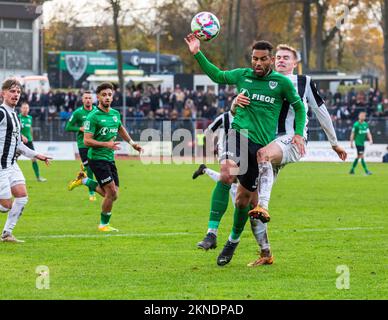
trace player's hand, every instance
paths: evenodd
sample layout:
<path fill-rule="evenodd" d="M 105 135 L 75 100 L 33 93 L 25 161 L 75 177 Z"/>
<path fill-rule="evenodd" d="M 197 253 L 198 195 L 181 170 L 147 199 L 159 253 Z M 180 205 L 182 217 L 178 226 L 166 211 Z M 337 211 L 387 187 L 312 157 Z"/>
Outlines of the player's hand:
<path fill-rule="evenodd" d="M 250 98 L 246 96 L 242 93 L 241 93 L 235 98 L 234 102 L 235 100 L 236 105 L 242 108 L 249 105 L 250 103 Z"/>
<path fill-rule="evenodd" d="M 294 137 L 292 139 L 291 143 L 296 145 L 297 148 L 302 158 L 305 154 L 305 147 L 304 138 L 302 136 L 298 135 L 294 135 Z"/>
<path fill-rule="evenodd" d="M 23 135 L 22 136 L 22 141 L 25 145 L 26 144 L 28 143 L 28 139 Z"/>
<path fill-rule="evenodd" d="M 138 144 L 133 144 L 132 146 L 134 149 L 140 153 L 143 153 L 144 151 L 144 149 Z"/>
<path fill-rule="evenodd" d="M 42 154 L 38 154 L 38 155 L 34 157 L 39 160 L 44 161 L 47 166 L 49 166 L 50 162 L 50 160 L 54 159 L 52 158 Z"/>
<path fill-rule="evenodd" d="M 120 147 L 120 142 L 111 140 L 111 141 L 106 142 L 106 147 L 113 150 L 118 150 L 122 149 Z"/>
<path fill-rule="evenodd" d="M 83 126 L 79 128 L 80 133 L 81 132 L 84 132 L 84 126 Z"/>
<path fill-rule="evenodd" d="M 193 55 L 197 54 L 200 50 L 200 40 L 196 38 L 194 34 L 193 33 L 189 33 L 184 39 L 185 41 L 188 46 L 189 50 Z"/>
<path fill-rule="evenodd" d="M 372 145 L 373 143 L 372 139 L 371 141 L 370 139 L 369 144 Z"/>
<path fill-rule="evenodd" d="M 351 142 L 350 146 L 353 150 L 354 146 L 354 144 L 355 143 Z"/>
<path fill-rule="evenodd" d="M 345 149 L 338 145 L 336 146 L 332 146 L 332 148 L 337 154 L 342 161 L 345 161 L 347 157 L 347 153 L 346 153 Z"/>

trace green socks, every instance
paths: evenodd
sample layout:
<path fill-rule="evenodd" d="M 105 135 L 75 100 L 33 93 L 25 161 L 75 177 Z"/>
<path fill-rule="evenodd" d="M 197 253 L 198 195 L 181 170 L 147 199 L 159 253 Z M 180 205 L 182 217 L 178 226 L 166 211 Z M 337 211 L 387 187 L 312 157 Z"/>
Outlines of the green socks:
<path fill-rule="evenodd" d="M 368 171 L 368 167 L 367 169 L 366 163 L 363 157 L 361 160 L 361 162 L 362 166 L 365 172 L 367 173 Z"/>
<path fill-rule="evenodd" d="M 365 161 L 364 158 L 361 158 L 361 164 L 365 172 L 368 173 L 368 169 Z M 358 163 L 359 159 L 357 158 L 356 158 L 353 163 L 351 170 L 351 172 L 355 172 L 354 171 Z"/>
<path fill-rule="evenodd" d="M 89 178 L 88 179 L 87 177 L 85 182 L 83 182 L 89 189 L 89 191 L 95 191 L 98 185 L 99 184 L 95 181 Z"/>
<path fill-rule="evenodd" d="M 108 225 L 111 217 L 111 212 L 106 213 L 102 212 L 101 211 L 101 216 L 100 225 Z"/>
<path fill-rule="evenodd" d="M 250 205 L 245 208 L 241 209 L 236 207 L 234 211 L 234 219 L 232 231 L 229 238 L 233 241 L 238 242 L 248 219 L 248 213 L 250 209 Z"/>
<path fill-rule="evenodd" d="M 351 171 L 353 172 L 355 169 L 358 163 L 358 160 L 360 159 L 356 158 L 353 163 L 352 166 Z"/>
<path fill-rule="evenodd" d="M 88 166 L 86 166 L 87 177 L 91 180 L 93 180 L 93 173 L 90 167 Z M 95 187 L 92 187 L 88 186 L 89 188 L 89 193 L 90 195 L 94 195 Z"/>
<path fill-rule="evenodd" d="M 212 196 L 211 202 L 210 215 L 208 225 L 208 232 L 211 231 L 216 234 L 221 220 L 225 212 L 226 212 L 229 200 L 229 191 L 232 186 L 225 184 L 220 181 L 218 181 L 213 191 Z"/>
<path fill-rule="evenodd" d="M 39 178 L 40 176 L 38 163 L 35 161 L 33 161 L 32 164 L 33 170 L 35 174 L 36 178 Z"/>

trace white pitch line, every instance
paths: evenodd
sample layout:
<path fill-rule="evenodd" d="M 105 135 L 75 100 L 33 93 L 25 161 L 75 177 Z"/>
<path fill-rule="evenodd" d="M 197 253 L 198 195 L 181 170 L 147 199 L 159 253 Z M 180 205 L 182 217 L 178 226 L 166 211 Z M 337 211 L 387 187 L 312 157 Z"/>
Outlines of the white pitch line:
<path fill-rule="evenodd" d="M 385 228 L 383 227 L 345 227 L 341 228 L 323 228 L 297 229 L 279 230 L 273 229 L 275 230 L 270 230 L 271 233 L 278 232 L 278 233 L 293 232 L 321 232 L 340 231 L 349 231 L 368 230 L 380 230 Z"/>
<path fill-rule="evenodd" d="M 51 239 L 72 238 L 92 238 L 115 237 L 155 237 L 172 236 L 176 236 L 189 235 L 189 233 L 185 232 L 177 232 L 175 233 L 129 233 L 107 234 L 74 234 L 52 235 L 48 235 L 26 236 L 23 238 L 34 239 Z"/>
<path fill-rule="evenodd" d="M 174 233 L 129 233 L 107 234 L 74 234 L 52 235 L 23 236 L 24 238 L 31 239 L 51 239 L 74 238 L 86 238 L 84 239 L 92 238 L 115 237 L 146 237 L 151 238 L 156 237 L 183 236 L 194 235 L 194 233 L 184 232 L 176 232 Z M 294 229 L 290 230 L 290 229 L 285 230 L 271 229 L 269 233 L 287 233 L 310 232 L 321 232 L 342 231 L 377 230 L 381 230 L 385 228 L 383 227 L 344 227 L 342 228 L 332 228 Z"/>

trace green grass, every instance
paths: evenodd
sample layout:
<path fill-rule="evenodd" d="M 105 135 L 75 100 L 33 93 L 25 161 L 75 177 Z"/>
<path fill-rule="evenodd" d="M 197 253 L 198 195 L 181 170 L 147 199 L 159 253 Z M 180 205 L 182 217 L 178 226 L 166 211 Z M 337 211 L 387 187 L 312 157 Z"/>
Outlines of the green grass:
<path fill-rule="evenodd" d="M 369 164 L 373 176 L 363 176 L 360 165 L 355 176 L 348 175 L 350 164 L 301 163 L 290 165 L 282 171 L 274 188 L 271 205 L 270 239 L 275 258 L 274 265 L 248 269 L 246 264 L 256 258 L 257 246 L 248 224 L 231 264 L 221 268 L 216 265 L 216 258 L 227 238 L 232 224 L 232 204 L 228 209 L 221 224 L 218 249 L 205 252 L 196 249 L 196 244 L 206 233 L 210 196 L 214 184 L 206 175 L 194 181 L 190 177 L 197 165 L 144 165 L 136 161 L 117 161 L 121 181 L 120 196 L 114 207 L 111 224 L 121 230 L 116 237 L 97 232 L 101 200 L 94 203 L 89 202 L 86 188 L 82 187 L 71 192 L 66 190 L 67 183 L 79 169 L 79 162 L 54 162 L 50 168 L 39 167 L 49 182 L 39 183 L 34 180 L 30 162 L 23 161 L 19 163 L 26 176 L 30 200 L 14 232 L 18 238 L 26 240 L 24 244 L 0 243 L 0 299 L 258 299 L 388 299 L 388 195 L 388 166 L 380 164 Z M 48 265 L 50 273 L 50 290 L 38 290 L 35 286 L 36 277 L 35 268 L 40 265 Z M 336 267 L 344 264 L 350 269 L 350 290 L 336 289 Z M 4 224 L 7 215 L 1 214 L 0 225 Z"/>

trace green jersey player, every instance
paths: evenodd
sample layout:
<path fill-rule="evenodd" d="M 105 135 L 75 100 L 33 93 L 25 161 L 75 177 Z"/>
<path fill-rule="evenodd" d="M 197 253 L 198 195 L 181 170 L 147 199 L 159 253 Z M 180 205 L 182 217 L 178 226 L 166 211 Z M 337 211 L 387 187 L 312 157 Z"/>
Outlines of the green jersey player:
<path fill-rule="evenodd" d="M 371 144 L 373 143 L 372 136 L 369 129 L 368 123 L 365 121 L 366 117 L 366 112 L 360 112 L 358 118 L 359 120 L 354 123 L 352 130 L 351 137 L 350 135 L 351 148 L 354 148 L 354 143 L 357 150 L 357 157 L 354 161 L 351 169 L 349 173 L 354 175 L 357 164 L 360 159 L 364 170 L 367 175 L 373 174 L 367 168 L 364 158 L 365 144 L 366 137 Z"/>
<path fill-rule="evenodd" d="M 134 143 L 120 120 L 120 113 L 110 107 L 113 100 L 113 85 L 110 83 L 103 83 L 98 86 L 96 91 L 99 103 L 97 108 L 88 115 L 84 124 L 84 140 L 85 146 L 89 148 L 87 157 L 89 165 L 98 181 L 95 181 L 87 177 L 84 171 L 81 171 L 77 178 L 70 183 L 68 187 L 70 191 L 83 184 L 94 190 L 104 198 L 102 205 L 101 218 L 98 229 L 104 232 L 119 231 L 109 225 L 113 203 L 118 198 L 119 179 L 114 157 L 114 151 L 120 149 L 119 144 L 116 140 L 118 134 L 137 151 L 142 152 L 143 150 L 139 144 Z"/>
<path fill-rule="evenodd" d="M 72 114 L 69 120 L 66 125 L 65 130 L 69 132 L 77 132 L 77 144 L 82 164 L 81 166 L 83 170 L 86 170 L 87 174 L 90 179 L 93 179 L 93 173 L 88 163 L 87 152 L 88 154 L 88 147 L 85 146 L 84 141 L 84 123 L 88 115 L 96 108 L 93 104 L 92 91 L 85 91 L 82 96 L 83 105 L 75 110 Z M 89 189 L 89 201 L 96 201 L 95 193 L 90 187 Z"/>
<path fill-rule="evenodd" d="M 23 102 L 21 106 L 19 117 L 21 128 L 22 142 L 28 147 L 33 150 L 34 150 L 32 124 L 33 120 L 31 115 L 29 115 L 29 105 L 27 102 Z M 36 178 L 38 182 L 44 182 L 47 180 L 46 179 L 40 176 L 40 173 L 38 164 L 35 158 L 33 158 L 32 161 L 32 165 Z"/>
<path fill-rule="evenodd" d="M 274 46 L 266 41 L 259 41 L 252 46 L 251 68 L 242 68 L 229 71 L 223 71 L 211 64 L 200 50 L 200 41 L 191 33 L 185 39 L 190 51 L 194 56 L 205 73 L 216 83 L 232 85 L 236 85 L 238 91 L 244 93 L 251 98 L 251 103 L 246 109 L 238 108 L 232 123 L 232 129 L 228 132 L 223 153 L 221 157 L 221 177 L 213 192 L 210 216 L 210 220 L 219 223 L 220 219 L 216 219 L 225 213 L 228 203 L 228 192 L 236 176 L 240 179 L 236 198 L 233 227 L 229 238 L 217 259 L 217 264 L 221 266 L 229 263 L 239 242 L 241 234 L 247 221 L 251 203 L 257 203 L 257 179 L 259 171 L 258 154 L 259 149 L 270 143 L 275 137 L 278 120 L 283 101 L 287 100 L 294 108 L 296 129 L 293 141 L 298 147 L 302 156 L 304 152 L 303 130 L 305 125 L 306 115 L 304 106 L 291 81 L 286 77 L 271 69 L 274 59 L 272 52 Z M 204 240 L 208 237 L 212 237 L 213 249 L 216 245 L 215 234 L 209 231 Z M 269 215 L 261 215 L 262 222 L 269 222 Z"/>

